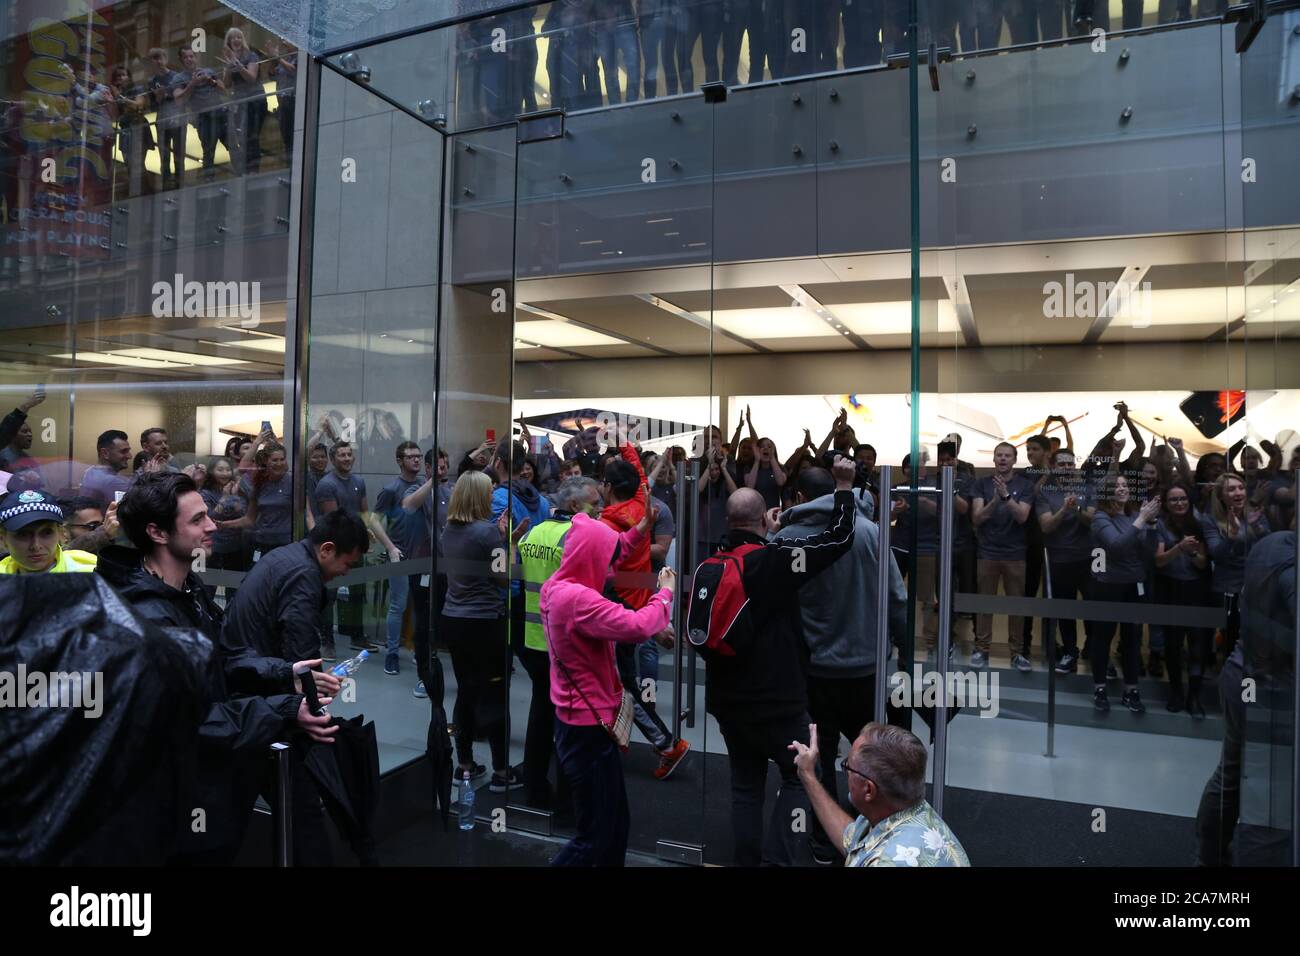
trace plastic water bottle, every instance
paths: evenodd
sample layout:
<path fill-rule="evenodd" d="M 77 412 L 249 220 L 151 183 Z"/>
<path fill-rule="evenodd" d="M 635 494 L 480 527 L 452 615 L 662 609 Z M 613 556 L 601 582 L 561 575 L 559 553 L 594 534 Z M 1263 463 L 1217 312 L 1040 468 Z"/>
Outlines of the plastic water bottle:
<path fill-rule="evenodd" d="M 340 678 L 350 677 L 355 674 L 362 664 L 371 656 L 367 650 L 362 650 L 356 656 L 340 662 L 335 665 L 329 672 L 333 675 Z"/>
<path fill-rule="evenodd" d="M 471 781 L 467 775 L 461 782 L 458 808 L 459 828 L 463 831 L 469 831 L 473 829 L 475 821 L 474 812 L 475 796 Z"/>

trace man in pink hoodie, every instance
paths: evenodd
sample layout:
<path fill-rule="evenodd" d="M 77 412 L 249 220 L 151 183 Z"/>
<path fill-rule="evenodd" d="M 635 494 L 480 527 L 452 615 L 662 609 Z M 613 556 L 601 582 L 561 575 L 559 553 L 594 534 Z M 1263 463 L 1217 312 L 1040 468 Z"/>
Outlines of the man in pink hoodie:
<path fill-rule="evenodd" d="M 621 554 L 631 553 L 642 543 L 654 518 L 648 510 L 641 523 L 621 534 L 584 514 L 575 515 L 565 541 L 564 555 L 558 571 L 542 586 L 539 608 L 550 652 L 551 700 L 556 709 L 555 740 L 560 766 L 569 782 L 574 800 L 577 832 L 552 863 L 557 866 L 623 866 L 630 821 L 619 748 L 606 728 L 611 730 L 622 700 L 623 686 L 616 664 L 615 642 L 645 643 L 670 623 L 676 574 L 668 567 L 659 573 L 659 590 L 637 611 L 602 597 L 605 586 Z"/>

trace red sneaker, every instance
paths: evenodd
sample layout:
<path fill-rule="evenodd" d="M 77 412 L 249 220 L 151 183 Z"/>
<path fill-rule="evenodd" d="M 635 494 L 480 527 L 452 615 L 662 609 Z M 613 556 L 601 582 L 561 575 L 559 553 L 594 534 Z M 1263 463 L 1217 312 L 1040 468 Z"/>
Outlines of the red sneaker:
<path fill-rule="evenodd" d="M 654 772 L 654 777 L 658 780 L 664 780 L 668 778 L 682 761 L 691 747 L 685 739 L 679 739 L 677 743 L 669 750 L 659 752 L 660 756 L 660 763 Z"/>

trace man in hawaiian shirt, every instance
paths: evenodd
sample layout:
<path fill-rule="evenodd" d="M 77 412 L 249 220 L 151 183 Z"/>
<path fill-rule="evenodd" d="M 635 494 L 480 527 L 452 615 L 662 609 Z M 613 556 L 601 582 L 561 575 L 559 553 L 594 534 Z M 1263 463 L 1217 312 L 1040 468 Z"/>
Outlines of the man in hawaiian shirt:
<path fill-rule="evenodd" d="M 809 725 L 810 745 L 792 742 L 797 773 L 827 834 L 842 834 L 839 849 L 846 857 L 846 866 L 968 867 L 971 863 L 957 838 L 924 798 L 927 755 L 923 743 L 907 729 L 873 722 L 864 726 L 844 762 L 850 802 L 861 814 L 853 821 L 817 780 L 819 757 L 816 724 Z"/>

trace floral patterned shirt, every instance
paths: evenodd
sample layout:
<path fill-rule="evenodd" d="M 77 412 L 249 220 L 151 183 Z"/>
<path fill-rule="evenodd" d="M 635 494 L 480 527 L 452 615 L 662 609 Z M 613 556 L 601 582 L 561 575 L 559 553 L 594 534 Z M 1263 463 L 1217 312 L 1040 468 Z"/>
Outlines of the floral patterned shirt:
<path fill-rule="evenodd" d="M 926 800 L 894 814 L 872 826 L 867 818 L 860 816 L 844 830 L 843 843 L 847 856 L 845 865 L 849 867 L 887 866 L 892 867 L 970 867 L 969 859 L 956 837 Z"/>

